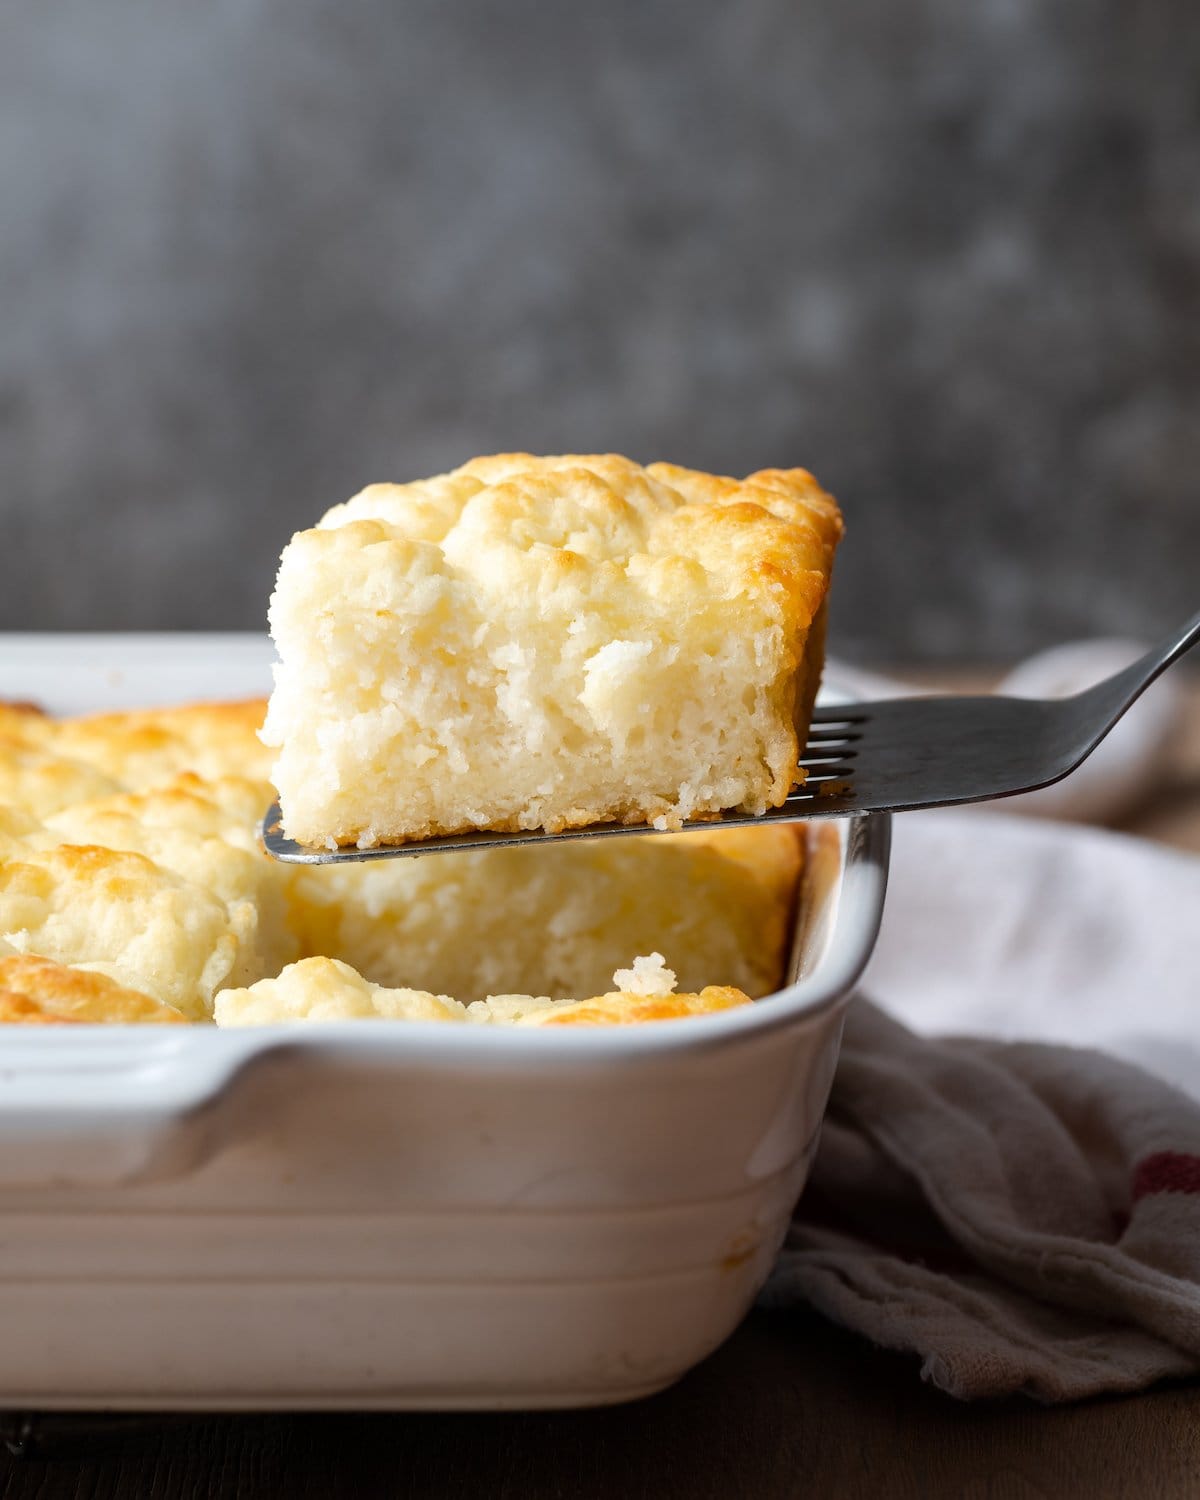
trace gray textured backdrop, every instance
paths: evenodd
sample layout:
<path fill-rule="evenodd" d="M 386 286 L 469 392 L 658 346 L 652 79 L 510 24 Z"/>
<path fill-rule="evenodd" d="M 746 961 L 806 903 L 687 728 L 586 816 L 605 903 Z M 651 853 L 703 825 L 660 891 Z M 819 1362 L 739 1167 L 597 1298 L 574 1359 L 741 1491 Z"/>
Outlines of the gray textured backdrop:
<path fill-rule="evenodd" d="M 837 582 L 836 644 L 859 657 L 1009 656 L 1067 634 L 1156 630 L 1200 604 L 1200 11 L 1195 0 L 606 0 L 588 5 L 489 0 L 7 0 L 0 31 L 0 627 L 257 627 L 285 536 L 371 479 L 416 477 L 495 448 L 618 450 L 725 470 L 804 462 L 841 497 L 852 527 Z"/>

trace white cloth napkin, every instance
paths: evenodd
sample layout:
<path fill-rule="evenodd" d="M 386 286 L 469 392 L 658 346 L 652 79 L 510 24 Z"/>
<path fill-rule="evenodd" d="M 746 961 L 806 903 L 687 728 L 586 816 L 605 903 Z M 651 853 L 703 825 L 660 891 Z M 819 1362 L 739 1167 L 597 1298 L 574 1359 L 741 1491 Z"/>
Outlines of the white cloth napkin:
<path fill-rule="evenodd" d="M 1200 1101 L 1200 857 L 1109 831 L 995 814 L 951 810 L 897 817 L 884 926 L 864 988 L 888 1011 L 922 1033 L 961 1032 L 1103 1049 L 1161 1075 Z"/>
<path fill-rule="evenodd" d="M 978 811 L 951 811 L 899 817 L 884 930 L 861 997 L 853 1003 L 817 1162 L 764 1299 L 769 1306 L 807 1302 L 883 1347 L 916 1353 L 925 1379 L 963 1399 L 1025 1393 L 1046 1402 L 1135 1389 L 1169 1376 L 1200 1372 L 1200 859 L 1104 831 Z M 1129 733 L 1119 748 L 1129 770 L 1139 742 Z M 1143 730 L 1142 755 L 1148 765 L 1160 742 Z M 1165 723 L 1163 695 L 1142 720 Z M 1087 795 L 1093 812 L 1104 787 L 1093 781 Z"/>
<path fill-rule="evenodd" d="M 923 1377 L 961 1399 L 1021 1393 L 1049 1402 L 1135 1389 L 1165 1377 L 1200 1372 L 1200 1108 L 1156 1079 L 1103 1054 L 1028 1043 L 921 1040 L 863 999 L 853 1007 L 817 1163 L 764 1298 L 769 1306 L 808 1302 L 878 1345 L 919 1355 Z"/>

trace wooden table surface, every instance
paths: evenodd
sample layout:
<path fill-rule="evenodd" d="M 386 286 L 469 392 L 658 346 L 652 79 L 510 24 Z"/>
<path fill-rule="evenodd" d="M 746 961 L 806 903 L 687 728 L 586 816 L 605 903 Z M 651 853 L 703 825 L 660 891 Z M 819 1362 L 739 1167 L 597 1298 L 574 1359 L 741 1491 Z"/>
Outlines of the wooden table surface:
<path fill-rule="evenodd" d="M 44 1454 L 13 1458 L 0 1446 L 0 1500 L 164 1500 L 235 1496 L 370 1500 L 374 1497 L 492 1497 L 496 1500 L 638 1500 L 771 1500 L 782 1497 L 1008 1500 L 1200 1497 L 1200 1382 L 1166 1387 L 1145 1394 L 1046 1410 L 1024 1402 L 966 1407 L 921 1384 L 913 1359 L 881 1353 L 811 1315 L 755 1312 L 718 1353 L 664 1395 L 630 1406 L 579 1413 L 492 1415 L 303 1415 L 112 1419 L 96 1430 L 58 1418 L 42 1419 Z M 1200 685 L 1192 683 L 1188 732 L 1181 738 L 1173 769 L 1128 828 L 1163 841 L 1200 851 Z"/>

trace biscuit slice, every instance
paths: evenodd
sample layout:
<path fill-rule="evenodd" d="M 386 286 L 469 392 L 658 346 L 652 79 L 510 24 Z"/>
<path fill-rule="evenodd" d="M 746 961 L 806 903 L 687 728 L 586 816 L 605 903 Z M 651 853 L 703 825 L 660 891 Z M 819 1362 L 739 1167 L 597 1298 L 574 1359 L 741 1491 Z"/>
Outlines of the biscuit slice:
<path fill-rule="evenodd" d="M 739 481 L 660 464 L 645 468 L 615 455 L 542 458 L 519 454 L 476 459 L 450 474 L 410 485 L 375 485 L 292 539 L 283 555 L 269 617 L 280 660 L 263 739 L 279 751 L 274 773 L 286 834 L 307 844 L 371 846 L 475 829 L 554 831 L 613 819 L 668 827 L 727 808 L 758 814 L 782 802 L 792 787 L 822 664 L 825 605 L 833 556 L 842 528 L 837 505 L 804 470 L 765 470 Z"/>

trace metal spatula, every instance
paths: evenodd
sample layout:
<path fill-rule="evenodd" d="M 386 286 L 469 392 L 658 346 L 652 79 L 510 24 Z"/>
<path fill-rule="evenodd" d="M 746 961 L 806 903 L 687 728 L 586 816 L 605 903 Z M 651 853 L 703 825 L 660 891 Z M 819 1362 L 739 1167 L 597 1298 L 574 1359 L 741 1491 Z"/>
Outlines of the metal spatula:
<path fill-rule="evenodd" d="M 817 708 L 800 765 L 806 774 L 803 784 L 779 806 L 758 817 L 735 812 L 683 825 L 685 830 L 925 808 L 984 801 L 1030 791 L 1059 780 L 1078 767 L 1150 683 L 1200 638 L 1200 614 L 1126 669 L 1075 696 L 1056 700 L 1017 699 L 998 696 L 918 697 Z M 599 824 L 560 832 L 475 832 L 370 848 L 319 849 L 298 844 L 282 834 L 278 803 L 264 818 L 262 836 L 267 852 L 280 861 L 313 864 L 371 860 L 450 851 L 653 833 L 648 824 Z"/>

